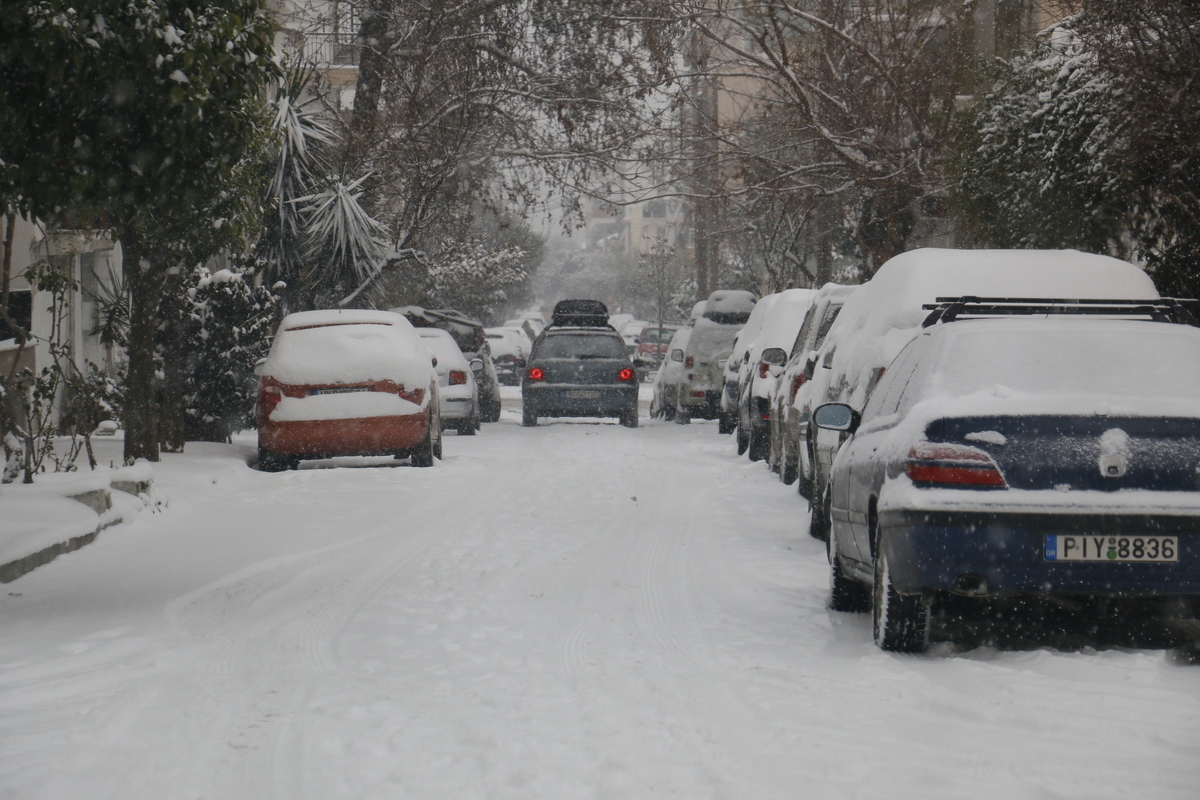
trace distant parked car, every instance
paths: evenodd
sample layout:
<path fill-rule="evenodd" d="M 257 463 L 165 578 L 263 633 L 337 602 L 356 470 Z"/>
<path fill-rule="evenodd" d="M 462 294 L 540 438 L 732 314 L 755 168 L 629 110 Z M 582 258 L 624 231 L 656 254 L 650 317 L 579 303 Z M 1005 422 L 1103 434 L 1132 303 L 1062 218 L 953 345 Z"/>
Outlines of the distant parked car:
<path fill-rule="evenodd" d="M 431 466 L 442 450 L 437 377 L 428 352 L 410 323 L 402 316 L 388 312 L 360 310 L 321 310 L 290 314 L 283 319 L 267 358 L 255 369 L 259 379 L 257 418 L 259 469 L 272 472 L 296 467 L 301 460 L 350 455 L 392 455 L 411 458 L 414 466 Z"/>
<path fill-rule="evenodd" d="M 921 323 L 930 312 L 923 307 L 941 296 L 1118 298 L 1142 299 L 1159 297 L 1153 283 L 1143 270 L 1119 259 L 1073 251 L 918 249 L 901 254 L 884 263 L 873 277 L 848 298 L 830 330 L 819 355 L 813 405 L 837 401 L 861 408 L 892 359 L 921 329 Z M 829 471 L 844 437 L 828 429 L 814 432 L 812 444 L 814 456 L 811 509 L 819 514 L 827 487 Z M 824 537 L 828 528 L 817 515 L 810 529 L 815 536 Z"/>
<path fill-rule="evenodd" d="M 844 611 L 873 609 L 875 641 L 886 650 L 919 651 L 929 644 L 939 608 L 947 603 L 986 611 L 984 600 L 1050 596 L 1078 606 L 1095 597 L 1138 601 L 1130 607 L 1153 617 L 1197 617 L 1200 606 L 1200 330 L 1186 325 L 1107 318 L 1115 316 L 1196 320 L 1174 302 L 1108 303 L 1063 301 L 1054 307 L 1041 301 L 972 302 L 968 299 L 913 337 L 890 364 L 861 412 L 847 403 L 824 404 L 813 413 L 816 426 L 850 436 L 836 458 L 822 513 L 830 522 L 831 608 Z M 963 317 L 1028 314 L 1038 318 L 967 319 Z"/>
<path fill-rule="evenodd" d="M 736 404 L 728 411 L 723 406 L 723 390 L 727 367 L 734 344 L 739 332 L 751 317 L 757 301 L 751 292 L 739 290 L 718 290 L 711 293 L 704 305 L 702 317 L 694 322 L 692 335 L 689 339 L 685 356 L 685 378 L 681 386 L 675 418 L 676 423 L 687 424 L 694 417 L 719 420 L 719 429 L 723 432 L 732 431 L 736 418 Z"/>
<path fill-rule="evenodd" d="M 448 332 L 469 362 L 474 363 L 477 359 L 483 366 L 474 370 L 479 392 L 479 415 L 482 422 L 490 423 L 499 421 L 501 406 L 498 374 L 491 355 L 491 350 L 485 330 L 479 321 L 454 309 L 425 309 L 416 305 L 390 309 L 405 316 L 417 328 L 439 328 Z"/>
<path fill-rule="evenodd" d="M 739 373 L 737 449 L 739 454 L 746 453 L 752 462 L 765 459 L 769 451 L 771 418 L 770 395 L 778 377 L 782 373 L 785 362 L 815 295 L 814 289 L 787 289 L 776 295 L 762 323 L 761 329 L 750 344 L 745 357 L 745 363 Z"/>
<path fill-rule="evenodd" d="M 759 299 L 755 304 L 737 333 L 731 348 L 730 355 L 726 360 L 722 372 L 718 433 L 725 434 L 734 432 L 737 427 L 741 375 L 747 364 L 749 350 L 778 295 L 772 294 Z"/>
<path fill-rule="evenodd" d="M 492 358 L 498 379 L 501 384 L 513 386 L 519 385 L 531 344 L 522 329 L 510 327 L 485 329 Z"/>
<path fill-rule="evenodd" d="M 468 361 L 450 333 L 439 328 L 417 328 L 417 334 L 436 360 L 440 399 L 442 429 L 452 428 L 462 435 L 473 435 L 481 428 L 479 388 L 476 375 L 483 367 L 481 360 Z"/>
<path fill-rule="evenodd" d="M 668 351 L 668 345 L 675 333 L 682 326 L 672 323 L 666 323 L 660 324 L 646 323 L 637 338 L 638 343 L 633 356 L 634 363 L 640 374 L 645 375 L 659 368 Z"/>
<path fill-rule="evenodd" d="M 563 417 L 617 417 L 625 427 L 638 427 L 638 378 L 620 334 L 607 323 L 608 315 L 603 303 L 590 300 L 570 300 L 556 305 L 552 322 L 535 341 L 522 383 L 523 426 L 536 426 L 540 416 Z"/>
<path fill-rule="evenodd" d="M 650 407 L 651 416 L 664 418 L 670 420 L 674 419 L 678 403 L 678 392 L 685 373 L 684 360 L 685 349 L 692 329 L 687 327 L 676 330 L 667 345 L 667 354 L 658 370 L 653 389 L 653 395 Z"/>
<path fill-rule="evenodd" d="M 847 298 L 857 287 L 829 283 L 818 290 L 771 395 L 770 459 L 782 482 L 789 486 L 799 480 L 798 491 L 805 498 L 809 498 L 812 475 L 812 463 L 808 435 L 818 351 Z"/>

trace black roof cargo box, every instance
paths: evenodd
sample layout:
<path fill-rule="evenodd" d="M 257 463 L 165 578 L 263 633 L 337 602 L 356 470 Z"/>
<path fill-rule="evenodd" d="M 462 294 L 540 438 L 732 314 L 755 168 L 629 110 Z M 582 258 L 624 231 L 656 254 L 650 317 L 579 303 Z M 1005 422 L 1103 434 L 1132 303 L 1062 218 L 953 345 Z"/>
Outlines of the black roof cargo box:
<path fill-rule="evenodd" d="M 583 299 L 569 299 L 560 301 L 554 307 L 552 318 L 552 324 L 556 326 L 583 327 L 602 327 L 607 326 L 609 317 L 607 308 L 603 302 L 595 300 Z"/>

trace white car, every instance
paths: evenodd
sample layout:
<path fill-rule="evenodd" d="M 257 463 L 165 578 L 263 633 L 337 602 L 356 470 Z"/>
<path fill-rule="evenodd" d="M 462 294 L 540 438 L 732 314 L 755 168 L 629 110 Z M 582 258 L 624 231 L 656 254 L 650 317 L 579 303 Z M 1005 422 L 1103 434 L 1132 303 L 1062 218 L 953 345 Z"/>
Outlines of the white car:
<path fill-rule="evenodd" d="M 454 340 L 450 333 L 438 328 L 418 328 L 417 332 L 422 342 L 436 361 L 435 366 L 438 378 L 442 429 L 453 428 L 461 435 L 474 435 L 480 426 L 479 390 L 473 367 Z"/>
<path fill-rule="evenodd" d="M 675 331 L 667 347 L 667 353 L 658 371 L 653 388 L 653 395 L 650 407 L 651 417 L 660 417 L 670 420 L 674 418 L 678 403 L 678 393 L 685 374 L 684 360 L 686 347 L 692 329 L 688 327 Z"/>

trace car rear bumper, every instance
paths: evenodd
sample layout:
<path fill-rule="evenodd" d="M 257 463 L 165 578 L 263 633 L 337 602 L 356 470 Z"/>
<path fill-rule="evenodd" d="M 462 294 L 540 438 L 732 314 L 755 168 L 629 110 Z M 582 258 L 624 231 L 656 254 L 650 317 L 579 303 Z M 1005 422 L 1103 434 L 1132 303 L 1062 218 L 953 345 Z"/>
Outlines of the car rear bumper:
<path fill-rule="evenodd" d="M 997 513 L 885 510 L 879 512 L 879 525 L 887 555 L 890 578 L 900 591 L 940 590 L 961 591 L 973 585 L 984 587 L 971 593 L 990 595 L 1021 593 L 1072 594 L 1142 597 L 1174 595 L 1200 595 L 1200 518 L 1189 515 Z M 1153 535 L 1178 536 L 1179 561 L 1175 562 L 1091 562 L 1046 560 L 1046 537 L 1052 535 L 1084 535 L 1130 537 Z"/>
<path fill-rule="evenodd" d="M 258 430 L 259 446 L 274 454 L 285 456 L 325 457 L 329 456 L 390 454 L 415 448 L 424 442 L 429 426 L 428 415 L 423 413 L 401 416 L 260 423 Z"/>
<path fill-rule="evenodd" d="M 525 383 L 522 388 L 523 407 L 543 416 L 617 416 L 637 407 L 638 397 L 638 388 L 637 384 L 600 386 L 581 384 L 539 384 Z"/>

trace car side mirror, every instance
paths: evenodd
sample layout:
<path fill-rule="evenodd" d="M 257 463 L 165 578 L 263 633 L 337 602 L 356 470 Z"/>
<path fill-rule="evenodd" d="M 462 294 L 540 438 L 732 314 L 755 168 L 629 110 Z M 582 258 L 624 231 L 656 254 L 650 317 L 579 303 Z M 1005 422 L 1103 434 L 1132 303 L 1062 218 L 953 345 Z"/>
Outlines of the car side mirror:
<path fill-rule="evenodd" d="M 781 366 L 785 364 L 787 359 L 787 353 L 781 348 L 768 348 L 761 354 L 760 359 L 762 362 L 772 366 Z"/>
<path fill-rule="evenodd" d="M 470 367 L 472 371 L 476 373 L 484 371 L 485 366 L 484 362 L 480 359 L 474 359 L 470 361 Z"/>
<path fill-rule="evenodd" d="M 431 363 L 433 367 L 437 367 L 438 361 L 436 357 L 431 357 Z"/>
<path fill-rule="evenodd" d="M 679 362 L 683 362 L 683 351 L 677 349 L 672 351 L 670 357 L 672 361 Z"/>
<path fill-rule="evenodd" d="M 267 360 L 266 358 L 262 358 L 257 360 L 254 366 L 253 371 L 254 375 L 258 376 L 262 376 L 263 372 L 262 370 Z"/>
<path fill-rule="evenodd" d="M 819 406 L 813 413 L 812 421 L 818 428 L 852 433 L 857 429 L 861 421 L 861 414 L 848 405 L 843 403 L 829 403 Z"/>

